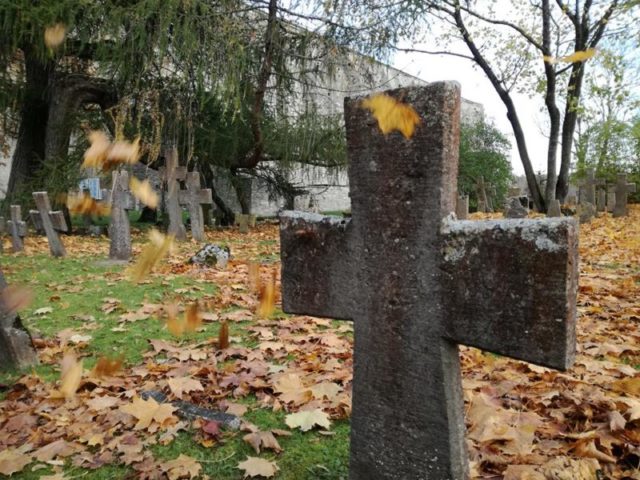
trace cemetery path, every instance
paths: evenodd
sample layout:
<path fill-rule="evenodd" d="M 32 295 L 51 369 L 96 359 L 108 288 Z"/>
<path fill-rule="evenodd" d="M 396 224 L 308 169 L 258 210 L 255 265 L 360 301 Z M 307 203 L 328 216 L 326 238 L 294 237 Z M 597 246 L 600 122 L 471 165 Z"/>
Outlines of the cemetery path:
<path fill-rule="evenodd" d="M 202 268 L 185 262 L 199 247 L 195 242 L 180 243 L 141 283 L 131 283 L 123 267 L 103 262 L 110 249 L 107 240 L 65 236 L 66 259 L 50 259 L 46 238 L 27 237 L 24 253 L 0 256 L 0 264 L 9 283 L 27 285 L 35 294 L 35 301 L 20 314 L 36 338 L 40 364 L 30 372 L 0 374 L 0 474 L 20 478 L 193 478 L 238 479 L 249 476 L 285 479 L 347 479 L 353 336 L 350 323 L 286 315 L 279 310 L 279 250 L 277 225 L 262 225 L 245 236 L 234 230 L 207 232 L 208 241 L 230 246 L 233 258 L 225 270 Z M 461 348 L 468 440 L 473 478 L 514 479 L 640 479 L 640 208 L 632 205 L 630 217 L 614 219 L 606 214 L 581 227 L 580 240 L 581 267 L 578 306 L 578 355 L 574 368 L 562 373 L 467 348 Z M 146 393 L 161 392 L 171 401 L 179 400 L 241 417 L 242 424 L 238 432 L 209 419 L 186 419 L 175 404 L 158 403 Z M 133 258 L 140 258 L 147 237 L 137 232 L 133 244 Z"/>

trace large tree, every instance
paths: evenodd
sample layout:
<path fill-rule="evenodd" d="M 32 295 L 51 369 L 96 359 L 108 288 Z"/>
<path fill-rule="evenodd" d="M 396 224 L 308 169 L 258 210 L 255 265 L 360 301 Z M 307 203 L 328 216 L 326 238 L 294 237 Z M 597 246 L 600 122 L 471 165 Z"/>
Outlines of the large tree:
<path fill-rule="evenodd" d="M 599 47 L 603 43 L 615 48 L 616 43 L 632 33 L 624 27 L 633 26 L 631 9 L 638 6 L 638 1 L 612 0 L 601 1 L 585 0 L 538 0 L 523 2 L 518 0 L 497 2 L 446 0 L 426 0 L 421 3 L 431 21 L 438 20 L 444 32 L 441 36 L 444 48 L 435 53 L 446 53 L 470 59 L 483 71 L 504 104 L 528 182 L 529 190 L 538 209 L 544 211 L 551 200 L 557 198 L 563 200 L 567 193 L 574 134 L 579 116 L 585 78 L 588 74 L 588 61 L 553 62 L 548 60 L 565 57 Z M 546 186 L 544 193 L 536 179 L 518 109 L 513 97 L 515 92 L 542 96 L 548 118 L 548 130 Z M 457 42 L 462 42 L 468 52 L 453 49 Z M 559 174 L 557 166 L 558 149 L 560 160 Z"/>

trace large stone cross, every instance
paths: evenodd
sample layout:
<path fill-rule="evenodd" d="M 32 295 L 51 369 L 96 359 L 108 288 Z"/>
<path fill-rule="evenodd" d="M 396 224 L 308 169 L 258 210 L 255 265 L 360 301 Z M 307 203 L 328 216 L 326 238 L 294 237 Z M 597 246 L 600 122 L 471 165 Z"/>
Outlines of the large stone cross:
<path fill-rule="evenodd" d="M 130 223 L 128 213 L 128 211 L 134 208 L 135 201 L 129 189 L 129 176 L 128 171 L 114 171 L 112 175 L 112 190 L 102 190 L 103 194 L 103 199 L 109 203 L 111 207 L 111 212 L 109 229 L 110 245 L 109 258 L 113 260 L 120 260 L 125 261 L 130 259 L 132 250 L 131 243 Z"/>
<path fill-rule="evenodd" d="M 600 186 L 605 184 L 604 180 L 595 178 L 595 173 L 594 169 L 588 169 L 586 172 L 586 178 L 581 182 L 580 187 L 581 192 L 580 199 L 580 203 L 584 203 L 587 202 L 595 206 L 596 204 L 596 186 Z"/>
<path fill-rule="evenodd" d="M 187 206 L 189 211 L 192 235 L 195 240 L 200 241 L 204 241 L 204 219 L 201 204 L 213 204 L 211 189 L 201 189 L 200 174 L 196 171 L 187 173 L 186 180 L 186 190 L 179 190 L 179 203 Z"/>
<path fill-rule="evenodd" d="M 68 232 L 68 227 L 62 211 L 52 211 L 47 192 L 43 191 L 41 192 L 33 192 L 33 196 L 37 210 L 30 212 L 32 218 L 39 218 L 39 223 L 44 231 L 47 238 L 51 254 L 56 257 L 62 257 L 66 255 L 65 249 L 58 232 Z"/>
<path fill-rule="evenodd" d="M 24 242 L 23 238 L 27 235 L 27 228 L 26 223 L 22 219 L 21 206 L 17 205 L 10 205 L 10 219 L 7 223 L 8 230 L 11 235 L 13 252 L 24 251 Z"/>
<path fill-rule="evenodd" d="M 166 151 L 165 156 L 166 166 L 159 168 L 159 173 L 164 183 L 166 183 L 166 191 L 165 204 L 169 219 L 168 233 L 174 236 L 178 240 L 186 240 L 186 232 L 182 218 L 182 212 L 179 202 L 179 181 L 184 180 L 186 176 L 187 170 L 185 166 L 178 166 L 178 155 L 176 147 L 171 147 Z"/>
<path fill-rule="evenodd" d="M 615 189 L 615 205 L 613 211 L 613 217 L 619 217 L 627 215 L 627 208 L 628 194 L 636 191 L 636 185 L 633 183 L 627 183 L 626 174 L 618 174 Z"/>
<path fill-rule="evenodd" d="M 283 310 L 290 313 L 354 320 L 355 341 L 350 473 L 351 480 L 392 479 L 462 480 L 468 476 L 458 344 L 462 344 L 554 368 L 567 368 L 574 359 L 578 252 L 578 234 L 575 219 L 457 221 L 455 216 L 460 110 L 460 86 L 455 82 L 439 82 L 423 87 L 388 91 L 389 95 L 412 106 L 422 119 L 410 140 L 397 133 L 382 135 L 372 114 L 361 106 L 361 99 L 345 99 L 345 112 L 353 218 L 347 220 L 300 212 L 285 212 L 281 217 L 281 242 Z"/>

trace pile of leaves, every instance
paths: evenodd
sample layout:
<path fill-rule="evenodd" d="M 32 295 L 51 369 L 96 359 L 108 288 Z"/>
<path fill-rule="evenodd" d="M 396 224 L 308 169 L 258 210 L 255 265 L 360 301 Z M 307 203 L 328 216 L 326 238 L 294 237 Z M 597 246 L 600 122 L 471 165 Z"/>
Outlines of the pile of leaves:
<path fill-rule="evenodd" d="M 215 293 L 199 293 L 196 304 L 181 297 L 172 303 L 144 301 L 134 309 L 122 308 L 123 300 L 105 294 L 100 311 L 119 322 L 110 334 L 126 335 L 133 324 L 162 322 L 173 337 L 149 338 L 141 362 L 132 363 L 116 354 L 95 359 L 93 369 L 83 367 L 91 355 L 89 346 L 101 326 L 90 319 L 84 329 L 61 329 L 57 335 L 36 339 L 41 363 L 56 368 L 54 378 L 46 378 L 32 371 L 6 386 L 0 405 L 0 475 L 47 471 L 46 480 L 63 479 L 70 468 L 90 471 L 112 465 L 125 465 L 134 478 L 203 478 L 207 458 L 182 453 L 170 460 L 153 455 L 156 445 L 169 445 L 184 434 L 203 447 L 214 450 L 239 437 L 255 452 L 243 458 L 224 459 L 232 464 L 236 477 L 286 478 L 278 463 L 284 437 L 321 432 L 329 440 L 336 423 L 348 418 L 351 411 L 353 329 L 350 323 L 283 314 L 278 308 L 280 295 L 277 225 L 263 225 L 250 234 L 208 232 L 209 240 L 229 243 L 234 257 L 225 270 L 186 264 L 199 245 L 188 242 L 179 245 L 137 280 L 143 283 L 163 279 L 163 285 L 175 292 L 171 279 L 186 278 L 216 286 Z M 472 477 L 487 479 L 640 479 L 640 208 L 633 208 L 629 218 L 615 219 L 606 214 L 581 227 L 581 262 L 578 322 L 578 354 L 574 368 L 567 372 L 558 372 L 463 347 L 461 355 Z M 66 240 L 69 255 L 95 262 L 95 254 L 106 254 L 107 244 L 77 237 Z M 221 421 L 185 416 L 179 401 L 240 418 L 237 431 Z M 25 255 L 38 257 L 49 250 L 41 238 L 29 238 Z M 247 419 L 256 411 L 273 415 L 272 428 L 261 428 Z M 125 269 L 110 276 L 109 283 L 129 282 L 132 289 L 139 288 Z M 46 293 L 59 303 L 75 286 L 62 290 L 50 285 Z M 94 311 L 68 312 L 93 319 Z M 41 308 L 30 313 L 34 317 L 48 313 Z M 13 267 L 3 266 L 10 282 Z M 188 329 L 204 334 L 194 340 Z M 144 247 L 136 242 L 137 258 Z"/>

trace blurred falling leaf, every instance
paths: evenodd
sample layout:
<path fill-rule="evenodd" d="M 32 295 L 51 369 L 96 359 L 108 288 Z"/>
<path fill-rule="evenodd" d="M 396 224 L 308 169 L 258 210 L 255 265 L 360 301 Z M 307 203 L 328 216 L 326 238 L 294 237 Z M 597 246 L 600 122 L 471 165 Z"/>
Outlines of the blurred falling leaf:
<path fill-rule="evenodd" d="M 223 321 L 220 328 L 218 339 L 218 345 L 219 349 L 224 349 L 228 348 L 230 343 L 229 340 L 229 329 L 227 321 Z"/>
<path fill-rule="evenodd" d="M 164 309 L 167 315 L 166 325 L 170 333 L 175 336 L 182 336 L 185 330 L 185 323 L 183 319 L 178 317 L 179 309 L 177 304 L 173 303 L 173 304 L 166 305 Z"/>
<path fill-rule="evenodd" d="M 93 215 L 106 216 L 110 214 L 111 210 L 110 205 L 103 202 L 99 202 L 92 198 L 90 194 L 86 192 L 77 195 L 69 194 L 66 202 L 70 212 L 79 215 Z"/>
<path fill-rule="evenodd" d="M 260 303 L 257 312 L 260 317 L 266 318 L 270 316 L 273 312 L 275 308 L 275 273 L 274 271 L 270 282 L 262 287 L 261 292 L 260 299 Z"/>
<path fill-rule="evenodd" d="M 59 390 L 63 397 L 67 399 L 73 398 L 80 385 L 83 371 L 83 364 L 82 360 L 79 361 L 74 353 L 67 353 L 63 358 L 61 364 L 61 385 Z"/>
<path fill-rule="evenodd" d="M 253 477 L 260 476 L 268 478 L 273 477 L 279 469 L 275 462 L 271 462 L 257 457 L 248 457 L 245 461 L 238 464 L 237 468 L 245 471 L 244 477 Z"/>
<path fill-rule="evenodd" d="M 95 168 L 102 169 L 106 159 L 108 151 L 109 151 L 111 144 L 106 134 L 100 131 L 91 131 L 88 136 L 91 146 L 84 152 L 84 160 L 81 168 Z"/>
<path fill-rule="evenodd" d="M 168 253 L 173 245 L 173 235 L 164 235 L 155 229 L 151 229 L 149 236 L 150 242 L 145 246 L 138 260 L 131 270 L 131 279 L 135 282 L 139 282 L 145 278 L 152 270 Z"/>
<path fill-rule="evenodd" d="M 420 118 L 418 114 L 412 107 L 397 100 L 386 94 L 376 94 L 362 101 L 362 107 L 368 109 L 378 121 L 378 125 L 381 131 L 385 135 L 395 130 L 401 132 L 405 138 L 411 138 L 414 133 L 416 125 L 420 122 Z"/>
<path fill-rule="evenodd" d="M 185 313 L 185 331 L 190 332 L 195 332 L 202 324 L 202 315 L 200 311 L 198 302 L 197 301 L 186 307 Z"/>
<path fill-rule="evenodd" d="M 144 204 L 149 207 L 153 209 L 157 208 L 159 202 L 159 198 L 157 194 L 153 189 L 148 179 L 141 181 L 134 177 L 132 177 L 130 181 L 130 188 L 133 195 L 137 198 Z"/>
<path fill-rule="evenodd" d="M 583 62 L 593 57 L 597 53 L 597 49 L 590 48 L 584 51 L 579 51 L 567 56 L 557 58 L 550 56 L 544 56 L 543 58 L 545 62 L 553 64 L 562 62 L 563 63 L 572 63 Z"/>
<path fill-rule="evenodd" d="M 259 274 L 260 268 L 258 264 L 251 261 L 248 266 L 249 286 L 252 292 L 260 292 L 260 276 Z"/>
<path fill-rule="evenodd" d="M 313 409 L 315 410 L 303 411 L 290 414 L 285 417 L 285 423 L 291 428 L 300 428 L 301 431 L 305 432 L 310 430 L 316 425 L 329 430 L 331 423 L 328 415 L 320 409 Z"/>
<path fill-rule="evenodd" d="M 121 370 L 124 358 L 121 354 L 118 358 L 109 358 L 105 356 L 99 358 L 96 364 L 92 370 L 92 374 L 97 377 L 104 377 L 111 376 Z"/>
<path fill-rule="evenodd" d="M 64 41 L 66 36 L 66 26 L 61 23 L 57 23 L 57 24 L 50 26 L 45 29 L 44 36 L 44 41 L 46 46 L 51 49 L 54 49 L 61 45 Z"/>
<path fill-rule="evenodd" d="M 129 164 L 133 164 L 137 162 L 139 157 L 140 143 L 140 139 L 138 136 L 133 142 L 123 141 L 117 141 L 111 145 L 111 147 L 107 154 L 106 164 L 118 164 L 122 163 Z"/>
<path fill-rule="evenodd" d="M 30 305 L 34 298 L 34 294 L 32 290 L 26 287 L 18 285 L 10 285 L 0 292 L 0 301 L 2 305 L 2 309 L 8 314 L 12 314 Z"/>

